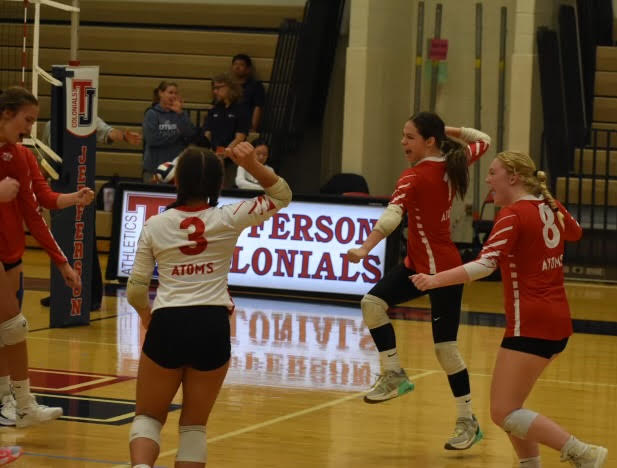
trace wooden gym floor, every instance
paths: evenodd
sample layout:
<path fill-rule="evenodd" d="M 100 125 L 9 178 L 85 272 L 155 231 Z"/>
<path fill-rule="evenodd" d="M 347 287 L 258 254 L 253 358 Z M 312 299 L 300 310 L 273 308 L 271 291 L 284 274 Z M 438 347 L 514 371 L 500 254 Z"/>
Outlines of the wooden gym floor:
<path fill-rule="evenodd" d="M 518 466 L 505 434 L 489 420 L 489 385 L 495 354 L 502 335 L 501 284 L 481 282 L 465 288 L 463 322 L 459 335 L 460 346 L 471 374 L 474 409 L 486 438 L 466 452 L 445 451 L 442 445 L 454 426 L 455 410 L 446 380 L 434 356 L 426 299 L 414 301 L 393 311 L 400 356 L 416 387 L 412 393 L 382 404 L 366 405 L 361 398 L 378 372 L 378 357 L 357 306 L 237 296 L 237 310 L 233 320 L 232 365 L 208 426 L 208 466 L 225 468 L 308 467 L 428 467 L 433 468 Z M 25 258 L 26 289 L 24 311 L 30 323 L 29 345 L 32 383 L 43 402 L 65 407 L 64 419 L 25 430 L 0 428 L 0 444 L 21 444 L 27 453 L 11 467 L 128 467 L 127 436 L 134 407 L 135 377 L 143 334 L 136 313 L 127 305 L 122 288 L 104 298 L 102 310 L 93 314 L 91 326 L 49 330 L 49 310 L 38 303 L 48 292 L 49 268 L 46 255 L 40 250 L 27 250 Z M 608 467 L 617 466 L 617 286 L 573 283 L 567 286 L 577 330 L 564 354 L 545 372 L 526 405 L 556 419 L 579 437 L 609 447 Z M 181 396 L 177 396 L 162 434 L 161 454 L 156 467 L 173 467 Z M 560 467 L 558 453 L 543 449 L 543 467 Z"/>

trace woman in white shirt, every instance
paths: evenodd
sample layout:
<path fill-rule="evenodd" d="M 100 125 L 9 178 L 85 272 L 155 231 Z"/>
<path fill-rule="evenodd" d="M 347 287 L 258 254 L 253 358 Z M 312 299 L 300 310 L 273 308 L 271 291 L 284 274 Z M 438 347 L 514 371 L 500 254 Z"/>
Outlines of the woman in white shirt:
<path fill-rule="evenodd" d="M 132 467 L 151 468 L 159 455 L 161 429 L 166 419 L 169 406 L 181 383 L 183 391 L 183 405 L 179 423 L 180 436 L 175 466 L 191 463 L 190 467 L 204 467 L 206 462 L 206 423 L 228 369 L 230 354 L 229 314 L 233 312 L 233 303 L 227 288 L 227 278 L 237 238 L 246 227 L 260 224 L 291 202 L 291 192 L 285 180 L 259 162 L 252 144 L 242 142 L 226 155 L 256 179 L 266 192 L 264 196 L 216 208 L 223 179 L 222 161 L 210 151 L 190 147 L 181 154 L 176 167 L 177 200 L 164 212 L 148 219 L 143 227 L 133 268 L 127 287 L 128 301 L 138 312 L 147 331 L 138 371 L 135 418 L 131 428 L 130 447 Z M 155 261 L 158 267 L 159 283 L 156 297 L 151 307 L 148 298 L 148 290 Z"/>
<path fill-rule="evenodd" d="M 263 191 L 263 188 L 258 182 L 248 171 L 241 167 L 238 167 L 235 180 L 235 184 L 239 189 Z M 254 147 L 257 159 L 260 163 L 269 168 L 266 164 L 269 157 L 269 149 L 264 139 L 257 139 L 252 143 Z"/>

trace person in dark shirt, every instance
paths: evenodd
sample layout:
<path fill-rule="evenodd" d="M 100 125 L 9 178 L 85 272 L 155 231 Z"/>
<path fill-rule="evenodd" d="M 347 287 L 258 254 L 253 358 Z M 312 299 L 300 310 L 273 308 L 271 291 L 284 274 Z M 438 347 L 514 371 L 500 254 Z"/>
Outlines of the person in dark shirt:
<path fill-rule="evenodd" d="M 252 60 L 247 54 L 236 54 L 232 60 L 231 73 L 234 80 L 241 84 L 243 89 L 243 102 L 248 106 L 251 125 L 250 130 L 254 132 L 258 132 L 265 102 L 265 90 L 262 82 L 255 80 Z"/>
<path fill-rule="evenodd" d="M 200 139 L 205 138 L 206 142 L 209 141 L 209 145 L 219 156 L 228 155 L 232 148 L 241 142 L 246 140 L 249 131 L 250 121 L 247 107 L 241 100 L 242 93 L 240 85 L 232 80 L 230 74 L 221 74 L 214 77 L 212 86 L 215 103 L 214 107 L 209 111 L 200 135 Z M 225 158 L 225 177 L 224 188 L 232 187 L 236 169 L 231 159 Z"/>
<path fill-rule="evenodd" d="M 191 122 L 189 116 L 183 109 L 183 99 L 179 93 L 177 84 L 169 81 L 162 81 L 153 93 L 153 105 L 146 111 L 142 125 L 144 144 L 143 182 L 148 183 L 155 182 L 154 174 L 160 164 L 171 161 L 183 151 L 196 136 L 196 128 Z"/>

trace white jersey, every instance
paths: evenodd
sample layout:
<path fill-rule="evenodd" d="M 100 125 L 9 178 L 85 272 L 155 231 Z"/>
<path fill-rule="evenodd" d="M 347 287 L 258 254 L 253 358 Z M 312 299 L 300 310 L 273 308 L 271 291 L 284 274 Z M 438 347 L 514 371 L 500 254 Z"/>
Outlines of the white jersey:
<path fill-rule="evenodd" d="M 198 206 L 182 206 L 168 210 L 147 220 L 141 232 L 131 277 L 147 278 L 151 276 L 156 261 L 158 268 L 159 284 L 152 310 L 160 308 L 199 305 L 224 305 L 231 309 L 233 305 L 227 286 L 230 263 L 238 237 L 246 227 L 261 223 L 289 204 L 292 194 L 285 180 L 280 178 L 275 184 L 267 189 L 265 195 L 220 207 L 210 207 L 205 204 Z"/>

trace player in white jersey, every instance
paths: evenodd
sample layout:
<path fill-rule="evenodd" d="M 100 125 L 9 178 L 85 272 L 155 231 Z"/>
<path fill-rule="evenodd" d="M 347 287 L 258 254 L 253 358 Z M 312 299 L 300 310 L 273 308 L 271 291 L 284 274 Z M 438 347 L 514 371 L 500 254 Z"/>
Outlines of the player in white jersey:
<path fill-rule="evenodd" d="M 130 441 L 132 467 L 147 468 L 153 467 L 160 449 L 160 431 L 166 419 L 169 405 L 181 383 L 183 390 L 183 405 L 179 423 L 180 436 L 175 466 L 204 467 L 206 462 L 206 423 L 228 369 L 230 354 L 230 336 L 229 315 L 235 307 L 226 287 L 231 258 L 238 238 L 246 227 L 260 224 L 290 203 L 292 194 L 285 180 L 258 162 L 252 145 L 243 141 L 226 155 L 253 176 L 265 190 L 264 195 L 230 205 L 216 207 L 223 180 L 223 167 L 219 158 L 209 151 L 191 147 L 183 152 L 176 167 L 177 200 L 163 213 L 149 218 L 143 227 L 133 268 L 127 287 L 127 296 L 130 304 L 137 310 L 147 331 L 138 371 L 135 419 L 131 428 Z M 154 304 L 149 306 L 148 289 L 155 261 L 158 267 L 159 284 Z"/>

